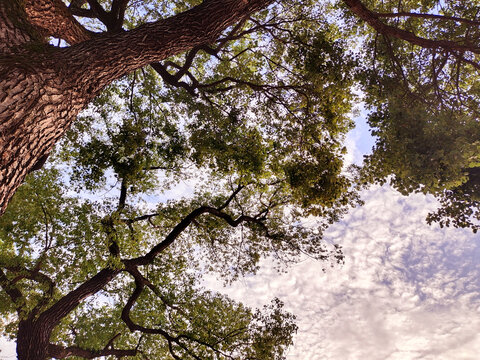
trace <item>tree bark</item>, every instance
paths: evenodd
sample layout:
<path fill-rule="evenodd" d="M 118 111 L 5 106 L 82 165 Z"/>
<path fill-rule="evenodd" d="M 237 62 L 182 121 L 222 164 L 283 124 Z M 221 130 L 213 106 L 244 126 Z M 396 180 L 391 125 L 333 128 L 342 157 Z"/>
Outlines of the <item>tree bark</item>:
<path fill-rule="evenodd" d="M 39 45 L 39 35 L 28 27 L 26 10 L 18 11 L 17 0 L 11 2 L 17 6 L 9 6 L 11 0 L 0 0 L 0 39 L 2 43 L 0 58 L 0 216 L 4 211 L 13 194 L 29 172 L 48 155 L 54 145 L 65 132 L 78 113 L 109 83 L 139 68 L 206 43 L 212 43 L 225 28 L 234 24 L 250 14 L 267 6 L 273 0 L 208 0 L 184 13 L 156 22 L 146 24 L 127 32 L 100 35 L 67 48 L 58 49 L 46 44 Z M 18 23 L 25 23 L 26 30 L 14 27 Z M 20 18 L 16 22 L 9 19 Z"/>
<path fill-rule="evenodd" d="M 49 357 L 53 357 L 62 358 L 71 355 L 77 355 L 82 356 L 90 352 L 88 350 L 76 348 L 77 347 L 63 348 L 49 343 L 52 331 L 57 326 L 59 322 L 73 310 L 86 298 L 97 293 L 99 291 L 114 278 L 115 278 L 121 270 L 109 269 L 103 269 L 93 277 L 63 297 L 48 309 L 36 318 L 31 315 L 27 319 L 19 321 L 19 327 L 17 335 L 17 352 L 18 360 L 43 360 Z M 114 353 L 104 353 L 104 355 L 110 355 Z"/>
<path fill-rule="evenodd" d="M 72 15 L 62 0 L 24 0 L 26 14 L 27 14 L 29 22 L 37 28 L 44 34 L 49 35 L 66 40 L 70 44 L 74 44 L 91 39 L 92 34 L 83 27 Z"/>
<path fill-rule="evenodd" d="M 27 19 L 25 11 L 18 0 L 0 0 L 0 54 L 5 55 L 13 52 L 20 46 L 27 43 L 42 40 L 40 35 Z"/>
<path fill-rule="evenodd" d="M 26 321 L 21 321 L 19 324 L 19 328 L 17 334 L 17 356 L 18 360 L 45 360 L 48 356 L 48 348 L 51 331 L 37 322 L 30 320 Z"/>

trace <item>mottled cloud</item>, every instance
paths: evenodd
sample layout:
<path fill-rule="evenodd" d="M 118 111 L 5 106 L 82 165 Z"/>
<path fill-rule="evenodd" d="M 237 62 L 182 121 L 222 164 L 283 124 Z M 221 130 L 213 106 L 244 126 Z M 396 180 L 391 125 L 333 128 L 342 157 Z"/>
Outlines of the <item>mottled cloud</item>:
<path fill-rule="evenodd" d="M 342 244 L 346 255 L 346 265 L 321 272 L 322 264 L 309 260 L 297 264 L 286 274 L 278 275 L 267 260 L 257 276 L 245 279 L 224 291 L 252 306 L 260 306 L 275 295 L 286 303 L 286 308 L 297 315 L 299 328 L 294 348 L 289 351 L 290 360 L 343 359 L 450 359 L 477 359 L 480 352 L 480 238 L 466 230 L 439 228 L 425 224 L 425 215 L 437 206 L 434 199 L 419 194 L 405 197 L 387 187 L 377 187 L 364 194 L 366 205 L 353 210 L 341 223 L 336 224 L 327 232 L 326 240 Z"/>

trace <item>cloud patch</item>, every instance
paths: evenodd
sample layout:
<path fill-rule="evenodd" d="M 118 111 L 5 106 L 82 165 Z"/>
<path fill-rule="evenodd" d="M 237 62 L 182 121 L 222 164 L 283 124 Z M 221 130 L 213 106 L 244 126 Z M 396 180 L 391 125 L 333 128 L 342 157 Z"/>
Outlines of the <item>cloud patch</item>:
<path fill-rule="evenodd" d="M 343 221 L 332 226 L 325 239 L 342 244 L 346 257 L 346 264 L 323 273 L 321 264 L 310 260 L 297 264 L 286 274 L 278 275 L 267 260 L 258 275 L 244 280 L 223 291 L 252 306 L 260 306 L 275 295 L 284 301 L 288 310 L 297 315 L 299 328 L 294 348 L 289 353 L 289 359 L 372 359 L 464 359 L 475 360 L 480 352 L 480 254 L 480 239 L 468 230 L 444 229 L 427 225 L 424 220 L 427 213 L 438 205 L 433 198 L 417 194 L 405 198 L 385 185 L 364 193 L 366 205 L 353 210 Z"/>

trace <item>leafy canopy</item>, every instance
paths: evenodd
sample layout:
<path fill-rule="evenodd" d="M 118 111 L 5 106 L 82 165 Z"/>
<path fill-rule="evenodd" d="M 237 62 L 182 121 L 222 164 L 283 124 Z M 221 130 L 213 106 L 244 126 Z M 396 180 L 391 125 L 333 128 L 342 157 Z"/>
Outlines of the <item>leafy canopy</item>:
<path fill-rule="evenodd" d="M 280 269 L 305 255 L 334 264 L 344 261 L 340 246 L 323 242 L 323 231 L 360 200 L 353 189 L 352 175 L 343 172 L 344 134 L 351 128 L 352 90 L 356 61 L 340 38 L 338 28 L 319 15 L 323 7 L 313 2 L 286 2 L 272 6 L 228 29 L 218 41 L 131 74 L 105 89 L 75 123 L 44 169 L 30 175 L 0 220 L 2 255 L 0 262 L 2 287 L 16 290 L 2 292 L 2 317 L 12 321 L 4 324 L 4 332 L 14 337 L 20 322 L 38 318 L 62 300 L 75 296 L 75 290 L 108 272 L 113 277 L 55 325 L 50 341 L 76 358 L 125 355 L 141 359 L 283 359 L 295 331 L 294 316 L 284 311 L 278 299 L 257 312 L 224 296 L 201 288 L 202 274 L 214 272 L 228 282 L 256 272 L 261 258 L 274 259 Z M 126 9 L 124 25 L 127 29 L 183 11 L 195 2 L 134 2 Z M 175 192 L 188 181 L 193 191 L 187 197 Z M 96 19 L 84 21 L 92 29 L 103 28 Z"/>
<path fill-rule="evenodd" d="M 448 1 L 351 1 L 347 0 L 348 6 L 362 4 L 366 22 L 360 22 L 348 12 L 346 20 L 352 32 L 362 34 L 363 70 L 359 76 L 366 103 L 371 109 L 368 121 L 377 140 L 372 154 L 366 157 L 363 170 L 365 183 L 389 181 L 401 193 L 421 192 L 434 195 L 441 202 L 441 207 L 427 218 L 428 223 L 437 222 L 442 226 L 470 227 L 474 231 L 478 231 L 480 217 L 478 191 L 480 163 L 480 129 L 478 119 L 480 79 L 478 75 L 480 68 L 479 49 L 480 39 L 478 14 L 480 9 L 480 2 Z"/>
<path fill-rule="evenodd" d="M 105 89 L 75 123 L 45 169 L 29 176 L 0 221 L 1 255 L 0 259 L 1 309 L 4 331 L 14 337 L 21 321 L 33 321 L 98 278 L 110 273 L 110 278 L 56 324 L 50 342 L 75 358 L 100 356 L 167 359 L 283 359 L 296 329 L 294 316 L 284 311 L 279 300 L 257 312 L 224 296 L 201 288 L 202 275 L 214 272 L 227 282 L 256 273 L 261 258 L 275 259 L 280 269 L 305 255 L 335 263 L 343 262 L 342 249 L 321 239 L 324 230 L 360 201 L 355 190 L 356 173 L 345 169 L 343 138 L 352 125 L 354 93 L 359 93 L 370 109 L 369 122 L 378 141 L 360 173 L 363 183 L 390 181 L 401 193 L 421 192 L 433 194 L 441 200 L 443 206 L 427 220 L 478 229 L 479 131 L 477 116 L 478 64 L 478 3 L 453 1 L 367 1 L 347 0 L 336 3 L 281 1 L 227 29 L 219 39 L 131 74 Z M 159 1 L 129 3 L 121 22 L 126 30 L 189 9 L 196 1 Z M 92 31 L 117 31 L 104 15 L 80 1 L 73 1 L 70 7 Z M 100 1 L 97 5 L 113 10 L 116 2 Z M 190 184 L 191 193 L 180 194 L 184 183 Z"/>

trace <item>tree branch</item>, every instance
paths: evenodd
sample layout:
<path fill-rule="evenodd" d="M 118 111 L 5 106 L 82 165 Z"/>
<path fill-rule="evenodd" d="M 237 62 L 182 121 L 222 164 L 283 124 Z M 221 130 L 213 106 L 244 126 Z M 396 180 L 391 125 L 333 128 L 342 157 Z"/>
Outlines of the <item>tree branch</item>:
<path fill-rule="evenodd" d="M 132 219 L 123 219 L 119 220 L 126 224 L 132 224 L 136 222 L 144 220 L 148 220 L 152 218 L 160 215 L 159 213 L 152 213 L 154 214 L 149 214 L 140 216 Z"/>
<path fill-rule="evenodd" d="M 16 287 L 12 281 L 10 281 L 6 275 L 0 267 L 0 286 L 10 298 L 15 306 L 16 309 L 19 314 L 23 311 L 25 300 L 20 290 Z"/>
<path fill-rule="evenodd" d="M 91 39 L 93 34 L 83 27 L 73 16 L 62 0 L 24 0 L 25 10 L 31 23 L 39 29 L 44 34 L 63 39 L 72 45 L 81 42 Z"/>
<path fill-rule="evenodd" d="M 403 40 L 415 45 L 425 48 L 441 48 L 446 50 L 467 51 L 480 54 L 480 47 L 472 44 L 466 45 L 447 40 L 433 40 L 420 37 L 411 32 L 386 24 L 379 20 L 378 15 L 370 10 L 359 0 L 344 0 L 344 2 L 350 9 L 353 12 L 360 18 L 381 34 Z"/>
<path fill-rule="evenodd" d="M 91 18 L 98 18 L 97 14 L 91 9 L 85 9 L 81 6 L 87 2 L 86 0 L 72 0 L 69 5 L 68 8 L 72 14 L 77 16 Z"/>
<path fill-rule="evenodd" d="M 196 94 L 193 87 L 185 82 L 183 81 L 179 81 L 174 75 L 170 74 L 163 65 L 157 62 L 155 63 L 150 64 L 153 69 L 159 74 L 166 83 L 173 86 L 180 87 L 184 88 L 190 95 L 195 96 L 196 96 Z"/>
<path fill-rule="evenodd" d="M 90 7 L 96 14 L 98 19 L 110 30 L 111 25 L 111 21 L 110 14 L 104 10 L 104 9 L 97 0 L 87 0 L 88 3 Z"/>
<path fill-rule="evenodd" d="M 167 299 L 162 295 L 160 290 L 148 279 L 143 276 L 140 272 L 136 266 L 130 266 L 125 270 L 133 276 L 135 280 L 141 283 L 149 288 L 162 302 L 165 306 L 170 308 L 176 311 L 185 316 L 187 315 L 181 308 L 174 305 Z"/>
<path fill-rule="evenodd" d="M 254 217 L 245 215 L 241 215 L 236 219 L 216 208 L 207 206 L 203 206 L 194 210 L 190 213 L 181 221 L 174 228 L 165 238 L 162 242 L 153 247 L 150 252 L 143 256 L 134 259 L 124 260 L 125 267 L 151 264 L 150 263 L 154 260 L 156 256 L 162 252 L 175 241 L 178 237 L 196 218 L 205 213 L 209 213 L 226 221 L 231 227 L 236 227 L 244 222 L 249 222 L 260 223 L 265 220 L 265 216 L 259 217 Z"/>
<path fill-rule="evenodd" d="M 123 179 L 121 184 L 119 201 L 117 209 L 117 211 L 121 211 L 125 208 L 127 195 L 127 185 L 125 179 Z"/>
<path fill-rule="evenodd" d="M 48 349 L 48 353 L 49 357 L 53 357 L 59 359 L 63 359 L 72 356 L 76 356 L 81 357 L 87 359 L 92 359 L 107 356 L 114 356 L 120 358 L 130 356 L 135 356 L 139 353 L 137 349 L 126 349 L 126 350 L 110 348 L 106 348 L 102 350 L 94 350 L 84 349 L 76 346 L 64 347 L 54 344 L 49 344 Z"/>
<path fill-rule="evenodd" d="M 47 285 L 48 289 L 44 293 L 41 299 L 37 303 L 33 309 L 29 313 L 29 317 L 37 315 L 40 311 L 48 302 L 52 297 L 54 292 L 55 282 L 48 276 L 39 271 L 40 266 L 36 267 L 32 271 L 22 267 L 9 267 L 5 267 L 10 271 L 15 272 L 26 273 L 16 277 L 16 278 L 12 280 L 12 284 L 14 284 L 22 279 L 27 279 L 35 281 L 38 283 L 42 283 Z"/>
<path fill-rule="evenodd" d="M 81 43 L 74 47 L 59 50 L 55 55 L 56 63 L 61 62 L 73 65 L 63 69 L 66 77 L 76 77 L 79 84 L 88 83 L 90 96 L 94 96 L 105 86 L 112 81 L 143 66 L 161 61 L 169 57 L 205 44 L 214 42 L 226 28 L 240 21 L 254 12 L 265 7 L 274 0 L 208 0 L 184 12 L 169 18 L 146 24 L 129 31 L 112 34 L 99 35 L 90 41 Z"/>
<path fill-rule="evenodd" d="M 158 334 L 165 338 L 168 343 L 170 352 L 174 358 L 180 359 L 173 350 L 173 344 L 175 344 L 189 353 L 194 359 L 203 360 L 194 353 L 184 344 L 179 340 L 185 339 L 208 347 L 217 352 L 221 353 L 215 346 L 186 334 L 182 334 L 175 336 L 171 335 L 166 331 L 160 328 L 148 328 L 136 323 L 131 319 L 130 314 L 132 308 L 140 296 L 148 280 L 143 278 L 136 268 L 131 267 L 131 270 L 137 270 L 131 273 L 135 279 L 135 288 L 124 307 L 122 311 L 121 318 L 128 327 L 130 331 L 138 331 L 145 334 Z"/>
<path fill-rule="evenodd" d="M 229 205 L 231 202 L 245 186 L 239 184 L 237 187 L 230 196 L 217 210 L 221 211 L 222 210 L 229 206 Z"/>
<path fill-rule="evenodd" d="M 410 12 L 398 12 L 396 13 L 372 13 L 376 16 L 380 18 L 390 18 L 407 17 L 411 17 L 429 19 L 460 22 L 471 25 L 480 26 L 480 21 L 466 19 L 464 18 L 450 16 L 435 14 L 414 13 Z"/>
<path fill-rule="evenodd" d="M 122 29 L 123 22 L 125 13 L 129 0 L 113 0 L 110 13 L 114 20 L 112 31 L 118 31 Z"/>
<path fill-rule="evenodd" d="M 53 329 L 60 321 L 63 318 L 76 308 L 82 300 L 94 294 L 103 289 L 103 287 L 111 281 L 121 270 L 107 268 L 100 271 L 94 276 L 79 286 L 79 287 L 65 295 L 53 305 L 39 316 L 39 322 L 44 322 L 48 330 Z"/>

